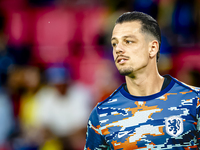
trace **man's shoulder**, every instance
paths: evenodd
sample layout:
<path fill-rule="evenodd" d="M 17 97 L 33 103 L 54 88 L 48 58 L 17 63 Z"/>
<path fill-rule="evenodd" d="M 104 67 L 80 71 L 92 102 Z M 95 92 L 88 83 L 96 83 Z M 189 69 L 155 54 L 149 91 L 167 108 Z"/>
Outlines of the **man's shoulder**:
<path fill-rule="evenodd" d="M 176 89 L 180 92 L 182 92 L 186 90 L 187 92 L 189 89 L 190 92 L 195 93 L 198 95 L 200 95 L 200 87 L 195 86 L 191 85 L 188 84 L 173 77 L 171 78 L 175 81 L 176 85 L 176 88 L 174 89 Z"/>
<path fill-rule="evenodd" d="M 100 102 L 96 105 L 96 107 L 101 106 L 107 103 L 112 103 L 110 102 L 114 100 L 114 102 L 117 96 L 118 98 L 120 94 L 121 96 L 120 91 L 123 87 L 123 85 L 126 83 L 123 83 L 123 84 L 119 86 L 115 91 L 114 89 L 114 92 L 110 94 L 111 95 L 104 100 Z"/>

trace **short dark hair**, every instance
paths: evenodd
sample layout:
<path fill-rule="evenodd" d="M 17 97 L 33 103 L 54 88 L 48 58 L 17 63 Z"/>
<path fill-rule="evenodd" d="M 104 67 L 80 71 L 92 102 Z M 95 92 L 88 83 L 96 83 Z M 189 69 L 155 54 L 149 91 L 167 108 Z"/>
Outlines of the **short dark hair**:
<path fill-rule="evenodd" d="M 149 33 L 151 35 L 156 38 L 159 44 L 159 50 L 157 54 L 157 61 L 158 61 L 160 53 L 161 39 L 161 33 L 160 28 L 156 20 L 149 15 L 141 12 L 135 11 L 131 11 L 133 12 L 128 12 L 124 13 L 117 19 L 115 24 L 120 24 L 126 22 L 137 21 L 141 22 L 142 28 L 141 26 L 141 31 Z"/>

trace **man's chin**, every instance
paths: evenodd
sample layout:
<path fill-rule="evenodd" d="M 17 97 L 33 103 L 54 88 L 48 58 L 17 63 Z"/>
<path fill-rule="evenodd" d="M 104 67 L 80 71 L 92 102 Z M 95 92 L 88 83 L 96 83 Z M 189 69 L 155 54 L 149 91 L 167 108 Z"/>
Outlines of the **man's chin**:
<path fill-rule="evenodd" d="M 119 70 L 120 75 L 125 76 L 127 76 L 131 74 L 132 73 L 132 69 L 128 69 L 130 70 Z"/>

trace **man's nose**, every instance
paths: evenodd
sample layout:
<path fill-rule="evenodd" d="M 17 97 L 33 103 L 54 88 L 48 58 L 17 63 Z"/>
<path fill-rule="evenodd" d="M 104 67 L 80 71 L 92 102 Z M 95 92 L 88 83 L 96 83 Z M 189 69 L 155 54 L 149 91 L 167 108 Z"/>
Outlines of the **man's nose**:
<path fill-rule="evenodd" d="M 118 43 L 116 47 L 116 51 L 117 55 L 119 53 L 124 53 L 125 52 L 123 47 L 122 44 Z"/>

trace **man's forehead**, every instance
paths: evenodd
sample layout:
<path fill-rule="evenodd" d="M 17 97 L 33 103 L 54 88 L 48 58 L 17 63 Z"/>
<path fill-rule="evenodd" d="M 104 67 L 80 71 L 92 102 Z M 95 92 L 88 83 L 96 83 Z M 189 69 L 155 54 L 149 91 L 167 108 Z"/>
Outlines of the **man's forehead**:
<path fill-rule="evenodd" d="M 141 30 L 141 26 L 140 22 L 136 21 L 131 21 L 133 22 L 127 22 L 116 24 L 114 28 L 112 34 L 112 38 L 110 39 L 117 38 L 118 36 L 120 37 L 131 36 L 133 37 L 141 31 L 140 28 Z"/>

